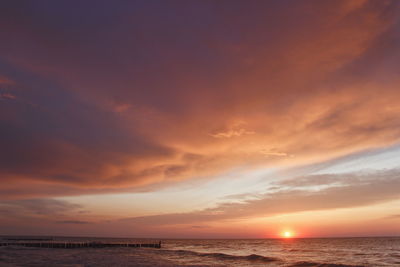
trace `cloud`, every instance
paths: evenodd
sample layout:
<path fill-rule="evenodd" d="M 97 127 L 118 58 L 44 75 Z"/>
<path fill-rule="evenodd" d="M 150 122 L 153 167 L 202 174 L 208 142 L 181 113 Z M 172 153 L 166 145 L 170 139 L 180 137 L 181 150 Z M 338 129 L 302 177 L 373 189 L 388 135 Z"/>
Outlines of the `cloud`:
<path fill-rule="evenodd" d="M 24 199 L 22 200 L 4 200 L 0 202 L 1 210 L 5 213 L 14 214 L 20 216 L 46 216 L 46 217 L 50 216 L 61 215 L 72 211 L 76 211 L 82 209 L 82 205 L 74 204 L 64 201 L 52 199 Z"/>
<path fill-rule="evenodd" d="M 191 3 L 159 2 L 156 11 L 152 5 L 133 2 L 94 5 L 89 2 L 76 5 L 68 1 L 45 1 L 37 5 L 8 1 L 0 10 L 0 29 L 2 33 L 0 47 L 0 84 L 14 87 L 12 93 L 1 93 L 1 100 L 18 96 L 19 101 L 0 101 L 0 180 L 4 186 L 0 190 L 0 199 L 41 198 L 55 196 L 153 190 L 179 182 L 202 177 L 213 177 L 238 167 L 251 169 L 274 166 L 290 166 L 320 162 L 367 149 L 391 145 L 399 141 L 400 136 L 398 99 L 399 29 L 399 1 L 322 2 L 318 1 L 299 1 L 288 5 L 282 2 L 255 2 L 251 4 L 207 2 Z"/>
<path fill-rule="evenodd" d="M 288 155 L 288 154 L 284 152 L 280 152 L 271 150 L 269 151 L 264 149 L 259 152 L 266 156 L 274 156 L 281 157 L 294 156 L 292 155 Z"/>
<path fill-rule="evenodd" d="M 214 133 L 216 134 L 209 134 L 213 137 L 218 138 L 226 138 L 239 137 L 243 135 L 252 134 L 254 134 L 254 132 L 245 130 L 246 129 L 240 128 L 242 129 L 232 129 L 228 131 L 224 132 Z"/>
<path fill-rule="evenodd" d="M 231 125 L 226 128 L 229 128 L 209 135 L 215 138 L 228 138 L 239 137 L 245 135 L 251 135 L 256 133 L 245 129 L 244 126 L 246 123 L 242 121 L 235 121 L 237 122 L 233 122 L 232 125 Z"/>
<path fill-rule="evenodd" d="M 5 100 L 9 99 L 7 100 L 12 100 L 16 99 L 16 96 L 12 94 L 8 93 L 0 93 L 0 99 L 5 99 Z"/>
<path fill-rule="evenodd" d="M 87 221 L 73 220 L 66 220 L 62 221 L 56 221 L 57 224 L 79 224 L 77 225 L 84 224 L 89 224 L 91 223 Z"/>
<path fill-rule="evenodd" d="M 14 85 L 15 83 L 15 82 L 6 77 L 7 76 L 0 75 L 0 85 Z"/>
<path fill-rule="evenodd" d="M 387 216 L 383 219 L 400 219 L 400 214 L 392 214 L 394 215 Z"/>
<path fill-rule="evenodd" d="M 200 229 L 209 228 L 209 226 L 201 225 L 194 225 L 190 227 L 193 227 L 191 228 Z"/>
<path fill-rule="evenodd" d="M 343 178 L 343 175 L 339 174 L 338 175 L 330 174 L 310 175 L 287 179 L 288 180 L 283 180 L 273 183 L 278 186 L 285 186 L 293 188 L 300 187 L 318 186 L 325 185 L 339 184 L 339 185 L 343 184 L 347 184 L 356 181 L 358 181 L 364 178 L 364 176 L 359 174 L 353 173 L 349 173 L 351 174 L 346 174 Z"/>
<path fill-rule="evenodd" d="M 386 202 L 400 198 L 400 193 L 398 189 L 400 185 L 400 170 L 391 170 L 371 173 L 362 175 L 358 174 L 325 175 L 304 177 L 292 179 L 293 183 L 285 181 L 278 184 L 283 185 L 279 190 L 259 196 L 255 199 L 244 200 L 239 203 L 235 202 L 228 202 L 222 203 L 215 207 L 187 213 L 158 215 L 129 218 L 124 219 L 123 221 L 141 225 L 148 225 L 189 224 L 203 222 L 210 222 L 240 219 L 238 218 L 264 217 L 298 212 L 318 210 L 325 210 L 357 207 Z M 339 184 L 331 184 L 331 186 L 318 189 L 305 188 L 299 189 L 299 183 L 303 186 L 311 186 L 324 184 L 328 178 L 328 185 L 330 181 L 339 181 L 343 183 Z M 287 186 L 293 186 L 288 189 Z"/>

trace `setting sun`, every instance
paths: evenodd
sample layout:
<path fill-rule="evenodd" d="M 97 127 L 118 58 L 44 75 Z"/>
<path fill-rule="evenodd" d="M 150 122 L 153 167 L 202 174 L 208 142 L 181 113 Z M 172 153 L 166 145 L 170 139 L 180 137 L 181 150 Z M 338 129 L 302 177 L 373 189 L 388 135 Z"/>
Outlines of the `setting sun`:
<path fill-rule="evenodd" d="M 282 233 L 282 237 L 286 238 L 290 238 L 293 237 L 293 233 L 289 231 L 285 231 Z"/>

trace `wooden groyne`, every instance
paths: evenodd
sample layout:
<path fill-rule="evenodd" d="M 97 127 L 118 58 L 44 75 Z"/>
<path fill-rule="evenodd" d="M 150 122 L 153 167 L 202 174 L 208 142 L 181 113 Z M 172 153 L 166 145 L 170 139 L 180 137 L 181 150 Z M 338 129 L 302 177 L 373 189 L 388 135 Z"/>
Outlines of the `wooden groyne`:
<path fill-rule="evenodd" d="M 149 248 L 161 248 L 161 241 L 154 243 L 116 243 L 94 242 L 68 242 L 56 241 L 54 242 L 0 242 L 0 246 L 22 246 L 26 247 L 49 248 L 103 248 L 118 247 Z"/>
<path fill-rule="evenodd" d="M 6 238 L 3 240 L 12 241 L 52 241 L 55 239 L 51 238 Z"/>

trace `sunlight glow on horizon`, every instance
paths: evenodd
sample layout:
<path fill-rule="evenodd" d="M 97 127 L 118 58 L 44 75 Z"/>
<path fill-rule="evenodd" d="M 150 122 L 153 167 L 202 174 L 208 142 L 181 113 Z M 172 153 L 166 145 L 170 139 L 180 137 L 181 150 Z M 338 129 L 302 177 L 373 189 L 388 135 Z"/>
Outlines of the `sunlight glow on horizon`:
<path fill-rule="evenodd" d="M 294 237 L 294 233 L 293 232 L 289 230 L 286 230 L 281 233 L 282 238 L 292 238 Z"/>

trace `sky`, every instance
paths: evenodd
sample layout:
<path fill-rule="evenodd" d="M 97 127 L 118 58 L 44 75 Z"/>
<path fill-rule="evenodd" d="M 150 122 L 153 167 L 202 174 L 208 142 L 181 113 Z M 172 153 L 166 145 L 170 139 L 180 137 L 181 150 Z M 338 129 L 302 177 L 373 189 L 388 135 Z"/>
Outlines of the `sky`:
<path fill-rule="evenodd" d="M 274 238 L 289 230 L 296 237 L 375 236 L 400 236 L 400 2 L 395 0 L 270 0 L 225 0 L 113 1 L 109 0 L 27 1 L 4 0 L 0 4 L 0 235 L 53 235 L 182 238 Z"/>

